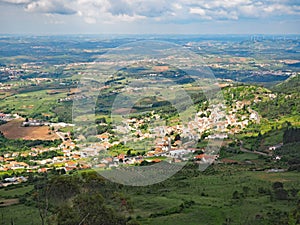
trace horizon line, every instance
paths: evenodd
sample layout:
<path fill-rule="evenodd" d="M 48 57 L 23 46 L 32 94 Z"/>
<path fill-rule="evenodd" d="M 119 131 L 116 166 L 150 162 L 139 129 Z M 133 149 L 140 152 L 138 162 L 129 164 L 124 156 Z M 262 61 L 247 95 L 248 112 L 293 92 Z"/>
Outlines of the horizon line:
<path fill-rule="evenodd" d="M 166 36 L 170 35 L 183 36 L 193 36 L 197 35 L 202 36 L 250 36 L 258 35 L 256 36 L 300 36 L 300 33 L 273 33 L 275 34 L 269 33 L 162 33 L 111 33 L 60 33 L 62 34 L 58 33 L 53 34 L 49 33 L 0 33 L 0 36 L 8 35 L 9 36 L 74 36 L 79 35 L 86 36 L 90 35 L 97 36 L 113 35 L 120 36 L 131 36 L 135 35 L 140 36 L 147 36 L 151 35 L 156 36 Z"/>

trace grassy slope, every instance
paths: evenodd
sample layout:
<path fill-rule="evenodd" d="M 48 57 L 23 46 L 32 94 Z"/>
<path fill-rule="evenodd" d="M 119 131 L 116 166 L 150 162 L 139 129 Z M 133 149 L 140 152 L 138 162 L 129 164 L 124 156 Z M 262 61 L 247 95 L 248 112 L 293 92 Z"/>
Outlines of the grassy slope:
<path fill-rule="evenodd" d="M 291 193 L 292 187 L 300 191 L 300 173 L 295 172 L 273 173 L 268 173 L 264 171 L 256 172 L 249 170 L 254 165 L 231 165 L 219 164 L 209 168 L 204 172 L 199 172 L 193 169 L 185 169 L 177 174 L 173 177 L 159 184 L 143 187 L 124 187 L 121 191 L 128 197 L 133 204 L 134 213 L 129 216 L 137 219 L 144 225 L 179 225 L 186 224 L 193 225 L 222 224 L 229 220 L 231 224 L 272 224 L 269 220 L 269 213 L 288 213 L 294 208 L 296 199 Z M 16 225 L 35 225 L 40 223 L 37 209 L 20 204 L 0 208 L 0 225 L 2 212 L 4 224 L 9 224 L 12 217 Z M 267 193 L 263 193 L 259 192 L 260 189 L 273 193 L 272 188 L 272 184 L 277 181 L 284 183 L 284 188 L 288 191 L 290 200 L 275 200 L 271 201 L 271 196 Z M 13 199 L 22 195 L 26 195 L 33 187 L 31 186 L 10 190 L 0 189 L 0 196 Z M 245 154 L 234 155 L 230 158 L 243 162 L 248 159 L 253 160 L 259 160 L 255 154 Z M 181 204 L 190 201 L 196 202 L 189 207 L 185 207 L 182 211 L 177 211 Z M 238 191 L 238 199 L 233 199 L 233 192 Z M 262 216 L 262 220 L 254 219 L 258 215 Z M 109 190 L 113 192 L 118 190 Z M 115 209 L 118 210 L 118 204 Z"/>
<path fill-rule="evenodd" d="M 3 189 L 5 188 L 0 189 L 0 197 L 9 198 L 17 197 L 20 196 L 24 195 L 29 192 L 33 189 L 33 185 L 30 185 L 22 187 L 15 189 Z"/>
<path fill-rule="evenodd" d="M 1 206 L 0 211 L 0 223 L 3 224 L 11 224 L 12 220 L 14 223 L 12 224 L 17 225 L 39 225 L 41 224 L 39 216 L 38 211 L 37 209 L 33 207 L 29 207 L 21 204 L 17 205 L 13 205 L 8 207 L 2 208 Z"/>
<path fill-rule="evenodd" d="M 162 189 L 148 193 L 136 194 L 131 197 L 134 203 L 135 215 L 141 217 L 139 220 L 144 224 L 154 225 L 165 224 L 187 224 L 191 225 L 208 224 L 221 224 L 225 222 L 226 218 L 230 218 L 231 224 L 260 224 L 259 221 L 255 221 L 255 216 L 260 215 L 267 217 L 268 212 L 272 212 L 274 210 L 278 210 L 288 212 L 293 208 L 294 203 L 286 201 L 270 201 L 270 196 L 266 195 L 262 195 L 257 192 L 259 188 L 271 189 L 272 182 L 279 181 L 284 182 L 287 189 L 293 186 L 300 187 L 300 173 L 288 173 L 268 174 L 265 172 L 234 172 L 234 168 L 228 168 L 227 172 L 214 175 L 199 175 L 201 176 L 181 180 L 176 183 L 171 183 Z M 179 206 L 184 200 L 192 200 L 196 202 L 191 208 L 185 209 L 180 213 L 176 213 L 169 215 L 152 218 L 148 218 L 152 213 L 164 212 L 175 206 Z M 241 195 L 244 187 L 250 187 L 247 196 L 239 199 L 232 199 L 233 192 L 238 191 Z M 180 186 L 176 188 L 173 186 Z"/>

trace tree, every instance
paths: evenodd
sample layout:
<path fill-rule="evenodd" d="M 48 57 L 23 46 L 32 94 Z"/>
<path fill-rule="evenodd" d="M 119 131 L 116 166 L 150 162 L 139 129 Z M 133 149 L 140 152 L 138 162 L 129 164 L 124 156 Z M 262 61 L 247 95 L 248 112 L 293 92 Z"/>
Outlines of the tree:
<path fill-rule="evenodd" d="M 287 200 L 288 198 L 288 192 L 284 189 L 278 189 L 274 191 L 275 197 L 276 199 L 281 200 Z"/>
<path fill-rule="evenodd" d="M 289 218 L 289 223 L 287 224 L 292 225 L 300 224 L 300 199 L 297 203 L 297 204 L 294 210 L 290 213 Z"/>
<path fill-rule="evenodd" d="M 181 138 L 179 134 L 176 134 L 174 141 L 175 140 L 176 141 L 181 140 Z"/>
<path fill-rule="evenodd" d="M 75 178 L 66 176 L 55 176 L 49 181 L 46 173 L 45 175 L 45 179 L 41 181 L 35 185 L 35 191 L 33 195 L 33 199 L 35 200 L 39 213 L 41 220 L 41 225 L 45 225 L 52 205 L 51 203 L 55 202 L 56 203 L 63 202 L 79 193 L 79 188 L 77 184 L 77 180 Z"/>
<path fill-rule="evenodd" d="M 71 206 L 65 207 L 59 210 L 58 217 L 58 225 L 75 225 L 73 224 L 90 225 L 102 224 L 105 225 L 126 225 L 126 220 L 124 217 L 117 215 L 115 211 L 104 204 L 104 198 L 99 194 L 92 194 L 89 193 L 85 194 L 81 194 L 77 195 L 75 199 L 72 202 Z"/>
<path fill-rule="evenodd" d="M 249 193 L 250 189 L 249 187 L 245 186 L 243 188 L 243 193 L 245 197 L 247 197 Z"/>
<path fill-rule="evenodd" d="M 283 187 L 283 183 L 279 182 L 274 182 L 272 186 L 273 186 L 273 190 L 282 189 Z"/>
<path fill-rule="evenodd" d="M 49 212 L 49 196 L 50 186 L 49 186 L 45 183 L 41 183 L 43 184 L 39 184 L 35 185 L 35 191 L 33 195 L 33 199 L 35 200 L 36 204 L 37 207 L 39 211 L 39 215 L 41 219 L 41 224 L 44 225 L 46 224 L 46 220 Z"/>
<path fill-rule="evenodd" d="M 300 142 L 300 128 L 289 128 L 285 130 L 283 137 L 283 143 L 286 144 L 296 142 Z"/>
<path fill-rule="evenodd" d="M 50 197 L 56 201 L 64 201 L 74 196 L 80 192 L 79 187 L 78 182 L 79 184 L 79 179 L 75 177 L 71 176 L 56 176 L 50 180 L 48 185 L 53 188 L 50 189 Z"/>
<path fill-rule="evenodd" d="M 273 185 L 274 195 L 275 199 L 282 200 L 287 200 L 288 198 L 288 193 L 284 188 L 283 183 L 279 182 L 277 182 L 273 183 Z"/>
<path fill-rule="evenodd" d="M 234 191 L 232 195 L 232 199 L 239 199 L 239 195 L 238 191 Z"/>
<path fill-rule="evenodd" d="M 103 118 L 97 118 L 95 121 L 96 124 L 106 123 L 105 124 L 107 123 L 106 118 L 102 117 Z"/>
<path fill-rule="evenodd" d="M 135 220 L 131 220 L 127 222 L 126 225 L 140 225 L 142 224 Z"/>

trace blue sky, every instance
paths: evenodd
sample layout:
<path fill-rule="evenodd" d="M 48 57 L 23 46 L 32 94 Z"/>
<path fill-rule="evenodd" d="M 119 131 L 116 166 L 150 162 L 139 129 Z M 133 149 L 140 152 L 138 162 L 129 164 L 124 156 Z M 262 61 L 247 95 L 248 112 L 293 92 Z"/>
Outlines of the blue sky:
<path fill-rule="evenodd" d="M 287 34 L 291 33 L 300 34 L 300 0 L 0 0 L 0 33 L 55 34 L 141 34 L 145 33 L 170 34 L 271 34 Z"/>

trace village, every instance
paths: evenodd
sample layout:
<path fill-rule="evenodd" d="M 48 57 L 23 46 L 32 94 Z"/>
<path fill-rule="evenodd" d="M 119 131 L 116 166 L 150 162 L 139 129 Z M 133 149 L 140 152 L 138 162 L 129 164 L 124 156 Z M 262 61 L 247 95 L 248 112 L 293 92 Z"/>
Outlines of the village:
<path fill-rule="evenodd" d="M 135 117 L 125 119 L 113 129 L 113 134 L 106 132 L 95 136 L 96 141 L 88 142 L 80 135 L 76 138 L 71 135 L 72 132 L 63 132 L 61 128 L 67 127 L 71 128 L 75 126 L 74 124 L 59 123 L 51 123 L 30 119 L 24 119 L 21 125 L 24 129 L 32 127 L 37 127 L 48 126 L 50 131 L 54 132 L 61 141 L 58 146 L 49 148 L 33 148 L 29 151 L 23 152 L 16 151 L 12 152 L 7 152 L 0 156 L 0 171 L 22 171 L 43 173 L 54 170 L 64 173 L 76 170 L 87 169 L 108 169 L 132 165 L 136 166 L 149 164 L 158 163 L 164 160 L 170 163 L 185 163 L 191 160 L 199 164 L 210 164 L 215 162 L 219 157 L 218 153 L 206 152 L 205 147 L 199 148 L 197 146 L 198 140 L 202 138 L 206 142 L 213 141 L 217 141 L 221 142 L 231 134 L 237 133 L 244 128 L 251 122 L 256 122 L 260 119 L 258 113 L 249 108 L 247 115 L 237 116 L 239 110 L 245 106 L 242 102 L 237 102 L 236 107 L 226 112 L 226 106 L 223 104 L 211 105 L 204 111 L 197 112 L 193 120 L 184 125 L 180 124 L 169 126 L 165 124 L 161 123 L 161 117 L 153 111 L 147 116 L 141 118 Z M 0 119 L 8 123 L 13 120 L 22 119 L 19 115 L 13 115 L 1 113 Z M 142 148 L 143 151 L 135 151 L 134 143 L 151 143 L 151 148 Z M 15 177 L 12 182 L 4 181 L 11 184 L 22 180 Z M 117 151 L 123 148 L 127 151 Z M 108 126 L 105 122 L 101 126 Z"/>

